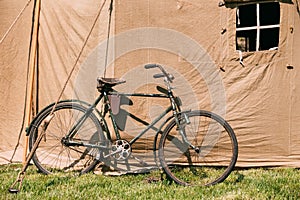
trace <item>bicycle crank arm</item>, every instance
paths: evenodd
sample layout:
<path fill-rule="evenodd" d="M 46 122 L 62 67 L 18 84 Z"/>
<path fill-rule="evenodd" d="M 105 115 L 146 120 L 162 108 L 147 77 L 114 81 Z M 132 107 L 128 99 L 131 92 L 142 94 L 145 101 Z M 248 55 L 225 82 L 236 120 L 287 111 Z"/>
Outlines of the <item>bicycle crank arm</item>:
<path fill-rule="evenodd" d="M 120 149 L 104 156 L 105 159 L 116 154 L 121 152 L 123 150 Z"/>

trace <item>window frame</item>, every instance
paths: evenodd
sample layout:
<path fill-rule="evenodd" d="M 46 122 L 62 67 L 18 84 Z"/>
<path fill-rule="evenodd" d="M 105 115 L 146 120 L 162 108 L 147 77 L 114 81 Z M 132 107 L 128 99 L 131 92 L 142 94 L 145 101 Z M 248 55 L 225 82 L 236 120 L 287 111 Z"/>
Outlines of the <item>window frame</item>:
<path fill-rule="evenodd" d="M 241 27 L 237 27 L 237 20 L 236 23 L 236 50 L 240 50 L 238 49 L 237 48 L 237 40 L 238 40 L 237 36 L 237 32 L 240 31 L 247 31 L 256 30 L 256 37 L 255 52 L 260 51 L 264 51 L 268 49 L 261 50 L 259 49 L 260 47 L 261 41 L 260 43 L 261 37 L 261 30 L 266 29 L 279 28 L 279 35 L 280 33 L 280 23 L 281 25 L 280 18 L 280 4 L 278 1 L 279 7 L 279 22 L 278 24 L 270 25 L 261 25 L 260 22 L 261 17 L 260 16 L 260 5 L 264 3 L 261 2 L 257 2 L 259 3 L 254 3 L 252 4 L 256 4 L 256 24 L 255 26 Z M 237 6 L 236 13 L 236 21 L 237 19 L 237 18 L 239 10 L 239 6 Z M 277 49 L 279 48 L 279 42 L 276 47 L 273 48 Z M 246 6 L 250 4 L 245 4 L 243 5 L 239 5 L 242 6 Z M 249 50 L 245 52 L 252 52 Z M 274 1 L 273 3 L 275 3 Z"/>

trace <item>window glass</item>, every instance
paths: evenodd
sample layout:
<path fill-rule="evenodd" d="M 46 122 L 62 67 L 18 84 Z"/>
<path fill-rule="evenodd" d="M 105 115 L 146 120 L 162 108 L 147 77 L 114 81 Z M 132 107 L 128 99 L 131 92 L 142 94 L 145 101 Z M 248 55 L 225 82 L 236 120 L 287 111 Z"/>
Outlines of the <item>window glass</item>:
<path fill-rule="evenodd" d="M 260 50 L 276 49 L 278 45 L 279 39 L 279 28 L 273 28 L 269 29 L 262 29 L 260 35 L 261 33 L 260 42 Z"/>
<path fill-rule="evenodd" d="M 256 49 L 256 45 L 257 31 L 255 30 L 249 30 L 245 31 L 241 31 L 237 32 L 237 50 L 246 51 L 255 51 Z"/>
<path fill-rule="evenodd" d="M 237 11 L 237 27 L 245 27 L 256 26 L 256 4 L 252 4 L 250 5 L 240 6 Z"/>
<path fill-rule="evenodd" d="M 261 4 L 260 5 L 260 25 L 270 25 L 279 24 L 280 19 L 279 18 L 279 14 L 278 14 L 280 11 L 279 3 L 263 3 Z"/>

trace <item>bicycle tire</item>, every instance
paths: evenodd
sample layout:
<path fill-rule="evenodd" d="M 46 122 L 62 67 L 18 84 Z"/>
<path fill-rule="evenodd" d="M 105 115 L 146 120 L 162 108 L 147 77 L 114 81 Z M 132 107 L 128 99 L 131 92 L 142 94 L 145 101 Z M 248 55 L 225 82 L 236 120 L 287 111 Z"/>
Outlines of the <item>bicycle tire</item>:
<path fill-rule="evenodd" d="M 62 139 L 67 134 L 74 124 L 87 110 L 87 108 L 81 104 L 69 101 L 64 101 L 57 104 L 53 113 L 54 115 L 46 129 L 46 136 L 41 141 L 32 158 L 33 162 L 40 171 L 45 174 L 50 174 L 56 172 L 62 172 L 77 171 L 81 173 L 81 174 L 86 173 L 94 169 L 99 160 L 95 159 L 99 155 L 100 151 L 96 148 L 81 146 L 67 146 L 63 144 Z M 98 119 L 94 113 L 91 113 L 76 134 L 72 140 L 80 142 L 87 142 L 91 144 L 97 144 L 105 139 L 101 125 Z M 44 121 L 51 112 L 54 105 L 47 107 L 38 114 L 29 128 L 29 150 L 31 151 L 35 142 L 42 130 L 42 125 Z"/>
<path fill-rule="evenodd" d="M 230 125 L 221 117 L 209 111 L 197 110 L 199 111 L 192 111 L 180 114 L 179 119 L 180 126 L 182 127 L 183 132 L 191 143 L 198 148 L 198 152 L 185 142 L 183 140 L 177 128 L 175 118 L 166 126 L 159 143 L 159 149 L 158 154 L 161 165 L 169 180 L 173 181 L 181 185 L 203 185 L 205 186 L 217 184 L 225 180 L 234 168 L 238 157 L 238 143 L 234 132 Z"/>

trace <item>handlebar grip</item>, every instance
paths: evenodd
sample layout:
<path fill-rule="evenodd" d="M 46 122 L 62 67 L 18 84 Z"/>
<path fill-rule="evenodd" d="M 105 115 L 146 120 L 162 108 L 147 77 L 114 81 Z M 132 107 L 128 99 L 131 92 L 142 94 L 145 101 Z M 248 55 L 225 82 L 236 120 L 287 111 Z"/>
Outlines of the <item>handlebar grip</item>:
<path fill-rule="evenodd" d="M 143 67 L 146 69 L 154 68 L 158 66 L 157 64 L 148 64 Z"/>
<path fill-rule="evenodd" d="M 166 76 L 162 73 L 158 74 L 154 74 L 153 77 L 156 78 L 161 78 Z"/>

